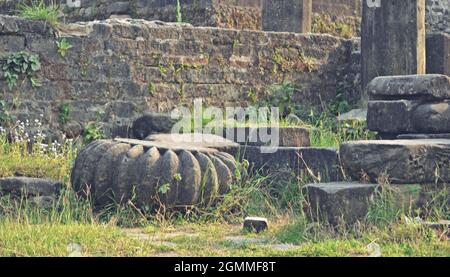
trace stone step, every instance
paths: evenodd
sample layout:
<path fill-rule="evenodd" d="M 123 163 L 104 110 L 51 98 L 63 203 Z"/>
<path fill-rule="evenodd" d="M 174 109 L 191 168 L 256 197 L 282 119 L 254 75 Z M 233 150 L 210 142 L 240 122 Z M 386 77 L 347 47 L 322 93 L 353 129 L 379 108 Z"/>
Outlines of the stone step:
<path fill-rule="evenodd" d="M 373 184 L 366 184 L 354 182 L 335 182 L 331 183 L 307 184 L 302 191 L 306 198 L 308 204 L 304 208 L 306 214 L 312 221 L 320 221 L 324 220 L 333 225 L 338 225 L 342 223 L 346 224 L 350 224 L 362 219 L 367 215 L 371 199 L 376 189 L 377 185 Z"/>
<path fill-rule="evenodd" d="M 421 183 L 447 182 L 450 181 L 450 140 L 446 139 L 418 139 L 414 140 L 389 140 L 359 141 L 344 143 L 340 148 L 340 157 L 345 173 L 354 180 L 369 180 L 374 182 L 381 176 L 385 176 L 389 178 L 390 182 L 398 184 Z"/>

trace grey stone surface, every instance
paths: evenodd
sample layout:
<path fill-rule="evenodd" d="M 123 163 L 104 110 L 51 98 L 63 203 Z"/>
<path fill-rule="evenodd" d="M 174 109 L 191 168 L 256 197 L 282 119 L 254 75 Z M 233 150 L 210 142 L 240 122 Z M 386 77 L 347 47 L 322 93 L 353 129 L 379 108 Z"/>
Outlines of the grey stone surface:
<path fill-rule="evenodd" d="M 262 30 L 267 31 L 287 32 L 306 33 L 311 32 L 312 10 L 312 0 L 280 0 L 276 1 L 270 0 L 262 0 Z"/>
<path fill-rule="evenodd" d="M 243 224 L 243 228 L 248 231 L 253 232 L 260 233 L 268 229 L 269 226 L 268 221 L 266 218 L 256 217 L 246 217 Z"/>
<path fill-rule="evenodd" d="M 369 101 L 368 108 L 367 126 L 369 130 L 385 133 L 395 134 L 404 133 L 410 133 L 413 128 L 411 120 L 412 113 L 414 110 L 420 103 L 419 101 L 401 100 L 397 100 L 393 101 Z"/>
<path fill-rule="evenodd" d="M 437 74 L 425 74 L 423 75 L 392 76 L 378 77 L 370 82 L 367 87 L 367 92 L 369 95 L 371 100 L 384 100 L 407 99 L 432 100 L 450 99 L 450 77 L 445 75 Z"/>
<path fill-rule="evenodd" d="M 308 184 L 304 187 L 304 194 L 307 200 L 307 205 L 305 205 L 306 214 L 313 220 L 325 220 L 332 225 L 347 224 L 352 224 L 358 220 L 362 220 L 366 216 L 374 194 L 377 185 L 373 184 L 365 184 L 353 182 L 338 182 L 334 183 Z"/>
<path fill-rule="evenodd" d="M 421 184 L 439 182 L 448 182 L 450 178 L 450 140 L 442 139 L 421 139 L 416 140 L 394 140 L 372 141 L 363 141 L 349 142 L 341 145 L 339 153 L 343 168 L 348 176 L 355 180 L 368 179 L 375 183 L 379 177 L 386 176 L 393 184 L 407 184 L 416 183 Z"/>
<path fill-rule="evenodd" d="M 402 134 L 397 136 L 396 138 L 399 139 L 450 139 L 450 133 L 443 133 L 441 134 Z"/>
<path fill-rule="evenodd" d="M 201 205 L 209 205 L 215 201 L 218 196 L 228 192 L 231 184 L 235 181 L 236 162 L 231 155 L 212 149 L 191 148 L 180 146 L 172 146 L 154 142 L 134 140 L 100 140 L 90 144 L 78 155 L 72 170 L 71 181 L 74 189 L 82 195 L 89 188 L 96 206 L 101 207 L 114 201 L 118 203 L 132 199 L 134 194 L 137 207 L 156 207 L 162 204 L 167 207 Z"/>
<path fill-rule="evenodd" d="M 0 195 L 11 195 L 14 197 L 19 197 L 22 195 L 29 197 L 54 197 L 58 195 L 64 185 L 61 182 L 52 180 L 36 178 L 24 177 L 9 177 L 7 178 L 0 178 Z"/>
<path fill-rule="evenodd" d="M 426 52 L 427 54 L 426 61 L 427 66 L 425 71 L 429 74 L 442 74 L 450 76 L 450 34 L 442 33 L 433 33 L 427 34 L 426 43 Z"/>
<path fill-rule="evenodd" d="M 425 61 L 426 57 L 425 50 L 425 0 L 385 0 L 381 1 L 363 1 L 362 36 L 362 87 L 363 91 L 369 82 L 374 78 L 378 76 L 421 74 L 425 74 Z M 363 99 L 367 100 L 367 95 L 363 94 Z M 379 6 L 370 3 L 379 3 Z"/>
<path fill-rule="evenodd" d="M 151 142 L 156 143 L 162 147 L 162 145 L 175 146 L 179 146 L 204 148 L 208 149 L 209 148 L 214 149 L 225 152 L 230 152 L 239 148 L 239 144 L 233 142 L 219 136 L 206 134 L 186 133 L 188 134 L 155 134 L 148 137 L 144 140 Z"/>
<path fill-rule="evenodd" d="M 224 128 L 224 132 L 223 136 L 226 138 L 242 145 L 264 146 L 268 146 L 272 143 L 274 143 L 271 139 L 278 135 L 278 145 L 285 147 L 308 147 L 311 145 L 310 136 L 310 129 L 306 128 L 294 127 L 257 127 L 253 128 L 247 127 L 230 127 Z"/>
<path fill-rule="evenodd" d="M 298 147 L 276 147 L 269 152 L 263 153 L 260 147 L 254 146 L 241 146 L 239 152 L 230 152 L 231 155 L 248 160 L 250 164 L 250 169 L 263 173 L 274 173 L 276 175 L 285 169 L 296 172 L 300 170 L 305 170 L 317 177 L 318 175 L 322 180 L 335 181 L 342 179 L 340 168 L 338 154 L 336 149 L 330 148 Z M 288 179 L 291 176 L 287 173 L 280 177 Z"/>

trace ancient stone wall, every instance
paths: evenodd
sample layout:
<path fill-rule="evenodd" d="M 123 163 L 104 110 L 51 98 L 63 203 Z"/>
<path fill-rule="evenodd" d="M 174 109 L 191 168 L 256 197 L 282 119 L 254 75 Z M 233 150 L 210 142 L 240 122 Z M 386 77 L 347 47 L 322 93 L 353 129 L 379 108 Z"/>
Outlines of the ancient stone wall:
<path fill-rule="evenodd" d="M 133 18 L 139 18 L 172 22 L 176 21 L 177 13 L 176 6 L 177 0 L 54 0 L 53 2 L 59 3 L 65 6 L 66 22 L 89 21 L 96 19 L 106 19 L 113 15 L 128 15 Z M 182 5 L 181 10 L 183 20 L 197 26 L 206 26 L 230 28 L 261 30 L 261 0 L 181 0 Z M 354 18 L 361 18 L 361 5 L 363 0 L 314 0 L 312 10 L 315 17 L 324 16 L 334 22 L 342 22 L 348 25 L 351 29 L 355 29 L 354 24 L 360 21 Z M 427 0 L 426 8 L 427 16 L 427 32 L 433 32 L 439 31 L 450 33 L 450 0 Z M 0 0 L 0 14 L 15 14 L 17 3 L 25 0 Z"/>
<path fill-rule="evenodd" d="M 312 107 L 320 107 L 322 102 L 333 100 L 337 92 L 345 93 L 348 99 L 359 100 L 360 72 L 358 41 L 346 40 L 326 35 L 305 35 L 289 33 L 268 33 L 257 31 L 242 31 L 205 27 L 193 27 L 188 24 L 178 24 L 120 19 L 65 25 L 58 31 L 50 29 L 48 24 L 0 15 L 0 56 L 4 57 L 22 50 L 37 54 L 42 65 L 35 78 L 37 86 L 33 87 L 29 79 L 22 75 L 12 91 L 7 86 L 2 72 L 0 82 L 1 99 L 6 100 L 8 113 L 22 120 L 32 120 L 42 114 L 44 125 L 54 130 L 63 129 L 67 126 L 61 123 L 61 106 L 65 105 L 69 110 L 68 120 L 71 126 L 84 125 L 91 121 L 103 122 L 106 129 L 116 133 L 118 127 L 128 125 L 132 119 L 146 111 L 168 111 L 181 104 L 192 105 L 193 98 L 203 98 L 205 106 L 244 106 L 261 99 L 268 86 L 284 80 L 292 80 L 299 88 L 294 97 L 296 104 L 306 112 Z M 62 58 L 56 43 L 64 38 L 72 46 Z"/>
<path fill-rule="evenodd" d="M 56 2 L 65 6 L 66 22 L 85 21 L 90 21 L 96 19 L 106 19 L 113 15 L 128 15 L 134 18 L 139 18 L 172 22 L 176 21 L 177 13 L 177 0 L 172 0 L 56 0 Z M 261 30 L 261 0 L 181 0 L 181 13 L 184 21 L 197 26 L 207 26 L 242 29 L 242 28 L 257 30 Z M 324 14 L 337 18 L 345 18 L 349 16 L 361 16 L 360 0 L 318 0 L 313 2 L 313 13 L 318 14 Z M 5 14 L 14 14 L 16 5 L 20 0 L 2 0 L 0 3 L 0 13 Z"/>

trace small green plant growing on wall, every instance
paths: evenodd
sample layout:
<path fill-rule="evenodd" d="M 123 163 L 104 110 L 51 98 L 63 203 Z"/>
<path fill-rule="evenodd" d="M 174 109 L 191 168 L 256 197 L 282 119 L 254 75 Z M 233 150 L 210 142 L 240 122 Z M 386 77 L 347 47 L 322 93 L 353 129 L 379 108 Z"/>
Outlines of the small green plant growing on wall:
<path fill-rule="evenodd" d="M 27 4 L 22 2 L 18 4 L 17 9 L 18 7 L 18 15 L 23 18 L 34 20 L 42 20 L 47 22 L 53 26 L 57 26 L 59 23 L 59 18 L 62 13 L 61 7 L 54 2 L 52 0 L 48 6 L 43 0 L 38 1 L 34 0 Z"/>
<path fill-rule="evenodd" d="M 70 107 L 68 103 L 64 103 L 60 105 L 59 110 L 59 122 L 64 125 L 65 123 L 66 125 L 69 120 L 70 114 Z"/>
<path fill-rule="evenodd" d="M 13 53 L 8 56 L 4 58 L 2 67 L 3 75 L 10 90 L 12 90 L 16 84 L 21 75 L 24 75 L 29 78 L 33 87 L 40 86 L 34 77 L 35 73 L 40 70 L 41 66 L 38 56 L 24 51 L 19 52 Z"/>
<path fill-rule="evenodd" d="M 181 7 L 180 0 L 177 0 L 177 21 L 178 23 L 182 23 L 183 22 L 182 18 Z"/>
<path fill-rule="evenodd" d="M 93 122 L 86 124 L 83 134 L 83 139 L 85 143 L 89 143 L 96 140 L 102 139 L 104 138 L 104 134 L 101 128 L 97 123 Z"/>
<path fill-rule="evenodd" d="M 58 49 L 58 53 L 64 58 L 67 52 L 67 51 L 73 47 L 65 38 L 60 39 L 62 40 L 56 41 L 56 44 Z"/>
<path fill-rule="evenodd" d="M 265 101 L 267 106 L 274 106 L 279 108 L 280 117 L 284 118 L 290 114 L 294 112 L 294 107 L 292 99 L 294 93 L 297 89 L 294 84 L 290 81 L 285 80 L 281 83 L 275 84 L 269 87 Z"/>

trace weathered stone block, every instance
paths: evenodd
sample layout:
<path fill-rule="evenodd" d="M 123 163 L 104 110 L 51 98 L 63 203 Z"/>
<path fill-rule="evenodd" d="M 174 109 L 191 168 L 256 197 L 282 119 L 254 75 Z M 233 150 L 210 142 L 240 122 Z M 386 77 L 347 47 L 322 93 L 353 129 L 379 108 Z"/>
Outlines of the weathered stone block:
<path fill-rule="evenodd" d="M 307 33 L 311 32 L 312 10 L 312 0 L 281 0 L 277 1 L 269 0 L 263 0 L 262 9 L 262 29 L 265 31 L 290 32 L 303 33 Z"/>
<path fill-rule="evenodd" d="M 0 195 L 10 195 L 14 197 L 19 197 L 22 195 L 29 197 L 33 197 L 44 196 L 54 197 L 58 195 L 63 186 L 61 182 L 45 179 L 34 178 L 24 177 L 9 177 L 7 178 L 0 178 Z"/>
<path fill-rule="evenodd" d="M 374 182 L 380 177 L 385 176 L 393 183 L 398 184 L 404 184 L 417 183 L 419 184 L 450 181 L 450 140 L 440 139 L 419 140 L 393 140 L 371 141 L 363 141 L 349 142 L 341 145 L 339 154 L 345 172 L 354 180 L 364 180 L 368 179 Z"/>
<path fill-rule="evenodd" d="M 325 220 L 332 225 L 347 224 L 351 224 L 359 220 L 364 219 L 369 209 L 377 185 L 373 184 L 365 184 L 353 182 L 337 182 L 333 183 L 309 184 L 304 187 L 304 194 L 306 197 L 308 204 L 304 207 L 307 215 L 313 220 Z"/>
<path fill-rule="evenodd" d="M 384 100 L 407 99 L 434 100 L 439 99 L 450 99 L 450 77 L 445 75 L 433 74 L 428 74 L 424 75 L 391 76 L 389 76 L 374 78 L 367 86 L 367 91 L 371 100 Z"/>
<path fill-rule="evenodd" d="M 154 133 L 169 133 L 174 125 L 177 121 L 172 118 L 170 114 L 151 113 L 147 113 L 142 116 L 138 117 L 133 123 L 132 127 L 132 131 L 135 138 L 139 139 L 143 139 Z"/>
<path fill-rule="evenodd" d="M 280 172 L 280 169 L 287 169 L 295 171 L 300 170 L 308 170 L 312 175 L 319 176 L 322 180 L 333 181 L 342 180 L 338 154 L 336 149 L 328 148 L 298 147 L 275 147 L 270 151 L 266 152 L 262 152 L 260 146 L 241 146 L 238 153 L 236 149 L 232 149 L 229 153 L 234 156 L 238 156 L 249 161 L 251 169 L 271 173 L 275 173 Z M 287 178 L 290 176 L 285 176 L 283 177 Z"/>
<path fill-rule="evenodd" d="M 396 100 L 394 101 L 370 101 L 368 112 L 368 129 L 384 134 L 422 134 L 450 133 L 450 106 L 448 100 L 435 103 L 423 103 L 417 100 Z"/>
<path fill-rule="evenodd" d="M 277 146 L 288 147 L 308 147 L 311 145 L 310 136 L 310 130 L 306 128 L 294 127 L 257 127 L 253 128 L 249 127 L 230 127 L 224 128 L 224 132 L 223 136 L 228 139 L 243 145 L 264 146 L 268 146 L 272 143 L 278 143 Z"/>
<path fill-rule="evenodd" d="M 407 100 L 397 100 L 393 101 L 370 101 L 368 105 L 367 125 L 370 130 L 382 133 L 391 133 L 395 134 L 412 132 L 411 113 L 420 102 Z"/>
<path fill-rule="evenodd" d="M 434 33 L 430 34 L 427 34 L 426 43 L 426 52 L 427 54 L 426 61 L 427 66 L 425 71 L 429 74 L 435 73 L 436 74 L 442 74 L 450 76 L 450 34 L 440 33 Z"/>
<path fill-rule="evenodd" d="M 266 218 L 256 217 L 246 217 L 244 221 L 243 228 L 248 231 L 253 232 L 260 233 L 268 229 L 268 221 Z"/>
<path fill-rule="evenodd" d="M 421 74 L 425 74 L 425 0 L 405 0 L 401 1 L 395 0 L 368 0 L 363 2 L 362 37 L 362 87 L 363 91 L 369 82 L 374 78 L 378 76 Z M 367 101 L 367 95 L 363 95 L 363 100 Z"/>

